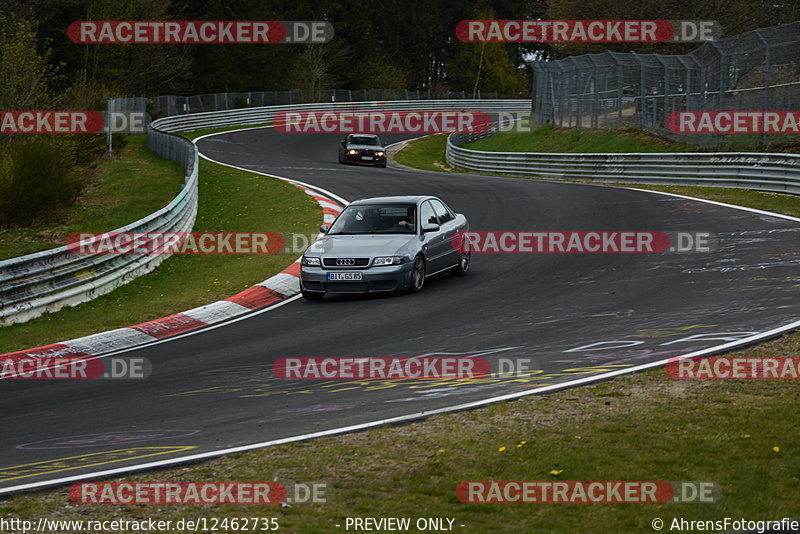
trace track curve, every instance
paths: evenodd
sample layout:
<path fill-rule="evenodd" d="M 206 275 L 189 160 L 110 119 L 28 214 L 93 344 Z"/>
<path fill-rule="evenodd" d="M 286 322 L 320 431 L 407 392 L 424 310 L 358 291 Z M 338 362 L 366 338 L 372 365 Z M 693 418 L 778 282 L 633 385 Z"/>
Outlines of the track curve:
<path fill-rule="evenodd" d="M 704 255 L 474 255 L 469 277 L 432 279 L 421 294 L 398 297 L 334 297 L 317 304 L 295 300 L 243 320 L 126 352 L 150 359 L 154 373 L 146 381 L 0 382 L 4 407 L 0 419 L 0 492 L 149 462 L 173 459 L 425 412 L 631 368 L 775 329 L 799 319 L 798 281 L 800 222 L 678 197 L 634 190 L 499 177 L 346 166 L 336 164 L 337 135 L 288 135 L 261 128 L 216 135 L 197 142 L 202 153 L 209 158 L 246 169 L 295 179 L 326 189 L 349 200 L 378 195 L 432 194 L 441 197 L 455 210 L 465 214 L 474 230 L 623 230 L 710 231 L 720 235 L 721 249 Z M 466 383 L 369 382 L 348 384 L 284 382 L 272 378 L 271 362 L 283 356 L 410 356 L 447 353 L 530 358 L 538 375 L 526 380 L 489 380 Z M 384 141 L 397 142 L 404 136 L 385 136 Z"/>

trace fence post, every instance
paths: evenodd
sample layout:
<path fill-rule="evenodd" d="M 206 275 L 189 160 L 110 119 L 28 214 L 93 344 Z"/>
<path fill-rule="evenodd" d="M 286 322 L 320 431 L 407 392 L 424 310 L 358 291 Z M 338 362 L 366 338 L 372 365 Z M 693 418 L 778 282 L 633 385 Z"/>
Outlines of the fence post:
<path fill-rule="evenodd" d="M 764 88 L 762 98 L 762 112 L 770 111 L 769 110 L 771 100 L 770 96 L 771 74 L 771 47 L 768 41 L 765 39 L 760 30 L 756 29 L 755 33 L 763 43 L 765 48 L 764 69 Z M 768 143 L 768 135 L 765 131 L 761 137 L 761 142 L 762 146 L 766 146 Z"/>
<path fill-rule="evenodd" d="M 112 119 L 112 114 L 115 108 L 114 104 L 116 99 L 110 98 L 107 100 L 106 117 L 106 133 L 107 149 L 107 153 L 110 157 L 113 151 L 113 137 L 111 129 Z"/>

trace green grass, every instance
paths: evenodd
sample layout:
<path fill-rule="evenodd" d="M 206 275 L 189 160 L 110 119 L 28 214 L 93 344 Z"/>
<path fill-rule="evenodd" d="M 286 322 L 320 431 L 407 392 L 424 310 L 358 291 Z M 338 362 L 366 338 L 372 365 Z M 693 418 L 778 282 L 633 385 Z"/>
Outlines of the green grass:
<path fill-rule="evenodd" d="M 100 232 L 122 227 L 163 207 L 179 192 L 184 180 L 184 172 L 177 163 L 161 158 L 150 152 L 146 146 L 146 135 L 128 137 L 128 142 L 117 158 L 103 161 L 89 179 L 89 183 L 75 204 L 64 212 L 62 219 L 58 221 L 44 221 L 28 228 L 0 227 L 0 260 L 7 259 L 64 245 L 69 234 L 76 232 Z"/>
<path fill-rule="evenodd" d="M 61 341 L 104 330 L 126 326 L 172 314 L 228 297 L 280 271 L 296 259 L 296 255 L 176 255 L 163 262 L 155 271 L 90 302 L 44 315 L 29 322 L 0 327 L 0 353 Z M 286 182 L 200 160 L 199 209 L 194 231 L 239 231 L 314 232 L 321 219 L 319 206 L 311 197 Z M 135 189 L 130 183 L 127 189 Z"/>
<path fill-rule="evenodd" d="M 636 129 L 631 128 L 616 130 L 562 129 L 544 126 L 529 132 L 504 132 L 466 144 L 464 148 L 487 151 L 528 152 L 585 153 L 623 152 L 694 152 L 693 146 L 676 143 L 656 137 Z"/>
<path fill-rule="evenodd" d="M 463 147 L 475 150 L 517 152 L 593 153 L 660 152 L 695 152 L 696 148 L 690 144 L 679 143 L 636 128 L 604 129 L 598 130 L 588 129 L 558 128 L 546 125 L 527 132 L 508 131 L 469 143 Z M 764 148 L 760 145 L 761 135 L 733 135 L 726 137 L 722 146 L 707 147 L 703 150 L 724 151 L 741 151 L 800 152 L 800 145 L 796 136 L 770 136 L 770 144 Z"/>
<path fill-rule="evenodd" d="M 300 533 L 336 532 L 344 517 L 453 517 L 462 532 L 545 533 L 581 532 L 606 533 L 649 532 L 651 519 L 713 520 L 728 517 L 759 519 L 797 517 L 796 482 L 800 466 L 800 434 L 792 431 L 800 405 L 800 392 L 792 382 L 673 381 L 660 369 L 543 396 L 535 396 L 467 412 L 436 416 L 418 423 L 262 449 L 189 466 L 129 476 L 125 480 L 152 481 L 224 480 L 228 481 L 331 482 L 334 489 L 330 503 L 282 508 L 262 506 L 223 507 L 70 506 L 64 488 L 11 497 L 0 505 L 4 516 L 34 519 L 40 516 L 59 519 L 106 519 L 110 517 L 154 517 L 174 520 L 183 517 L 279 517 L 281 531 Z M 466 480 L 650 480 L 715 482 L 722 488 L 722 498 L 715 504 L 463 504 L 455 498 L 455 485 Z M 800 338 L 797 333 L 738 353 L 751 357 L 797 355 Z"/>
<path fill-rule="evenodd" d="M 451 170 L 446 166 L 444 153 L 446 146 L 447 134 L 438 134 L 430 136 L 424 137 L 414 141 L 393 155 L 393 159 L 400 164 L 415 168 L 432 171 L 436 171 Z"/>

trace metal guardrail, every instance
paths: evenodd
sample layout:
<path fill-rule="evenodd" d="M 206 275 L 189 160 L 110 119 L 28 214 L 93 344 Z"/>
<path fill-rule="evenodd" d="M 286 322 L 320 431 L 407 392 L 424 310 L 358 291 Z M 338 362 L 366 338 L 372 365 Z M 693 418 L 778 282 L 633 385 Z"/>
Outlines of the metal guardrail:
<path fill-rule="evenodd" d="M 65 246 L 0 262 L 0 325 L 23 322 L 49 311 L 55 311 L 65 306 L 74 305 L 93 299 L 153 270 L 168 256 L 164 255 L 117 255 L 105 254 L 87 255 L 75 253 Z M 117 229 L 112 232 L 178 232 L 191 230 L 197 213 L 197 152 L 184 147 L 180 157 L 169 157 L 180 161 L 186 171 L 185 183 L 176 197 L 163 208 L 137 221 Z M 194 150 L 194 145 L 185 140 Z"/>
<path fill-rule="evenodd" d="M 199 113 L 162 118 L 154 121 L 158 128 L 167 131 L 191 131 L 200 129 L 242 125 L 250 125 L 271 122 L 276 113 L 282 111 L 323 111 L 327 110 L 348 111 L 408 110 L 412 111 L 481 111 L 489 113 L 530 113 L 531 101 L 523 98 L 522 100 L 433 100 L 338 102 L 316 103 L 272 106 L 256 108 L 244 108 L 232 110 Z"/>
<path fill-rule="evenodd" d="M 164 208 L 113 232 L 175 232 L 191 230 L 197 213 L 198 189 L 198 151 L 192 142 L 171 132 L 231 126 L 253 125 L 271 121 L 276 112 L 290 110 L 462 110 L 516 113 L 530 111 L 530 100 L 419 100 L 421 101 L 333 102 L 248 108 L 166 117 L 152 122 L 148 129 L 147 147 L 158 155 L 179 162 L 186 171 L 185 183 L 179 194 Z M 77 255 L 64 246 L 0 262 L 0 325 L 27 321 L 44 313 L 90 300 L 151 271 L 165 259 L 168 255 Z"/>
<path fill-rule="evenodd" d="M 800 194 L 800 155 L 790 154 L 735 152 L 701 153 L 618 153 L 608 154 L 586 153 L 550 153 L 490 152 L 468 149 L 461 146 L 466 143 L 493 135 L 496 131 L 469 134 L 452 134 L 447 138 L 446 161 L 452 167 L 478 172 L 604 183 L 620 182 L 629 183 L 740 188 L 783 193 Z"/>

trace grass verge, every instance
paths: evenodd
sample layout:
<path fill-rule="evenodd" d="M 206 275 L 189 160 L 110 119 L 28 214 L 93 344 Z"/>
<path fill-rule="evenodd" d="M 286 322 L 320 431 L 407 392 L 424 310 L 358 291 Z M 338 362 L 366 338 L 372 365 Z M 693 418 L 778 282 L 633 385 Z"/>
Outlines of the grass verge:
<path fill-rule="evenodd" d="M 464 147 L 475 150 L 515 152 L 595 153 L 614 152 L 691 152 L 695 150 L 693 146 L 677 143 L 657 137 L 637 129 L 629 128 L 613 130 L 565 129 L 543 126 L 528 132 L 504 132 L 466 144 Z"/>
<path fill-rule="evenodd" d="M 29 322 L 0 327 L 0 353 L 10 352 L 155 319 L 228 297 L 280 271 L 295 260 L 296 255 L 183 255 L 170 257 L 153 272 L 92 301 L 54 313 L 49 313 Z M 199 209 L 194 231 L 214 231 L 315 232 L 321 218 L 319 206 L 312 198 L 293 186 L 279 180 L 223 166 L 200 159 Z"/>
<path fill-rule="evenodd" d="M 119 158 L 103 161 L 92 175 L 89 183 L 75 204 L 65 211 L 64 219 L 56 224 L 50 221 L 24 228 L 14 227 L 0 227 L 0 260 L 7 259 L 64 245 L 69 234 L 75 232 L 101 232 L 121 227 L 145 216 L 163 207 L 179 192 L 184 180 L 184 172 L 178 163 L 158 157 L 146 148 L 146 135 L 128 137 L 126 146 L 122 150 Z"/>
<path fill-rule="evenodd" d="M 676 142 L 659 136 L 655 133 L 631 127 L 615 129 L 587 129 L 561 128 L 545 125 L 528 132 L 505 131 L 489 137 L 465 144 L 465 148 L 488 151 L 525 152 L 590 153 L 639 152 L 693 152 L 698 151 L 694 145 Z M 765 146 L 761 146 L 761 135 L 734 135 L 718 148 L 704 148 L 705 151 L 727 151 L 786 152 L 795 153 L 800 151 L 800 143 L 792 136 L 770 136 L 771 142 Z"/>

